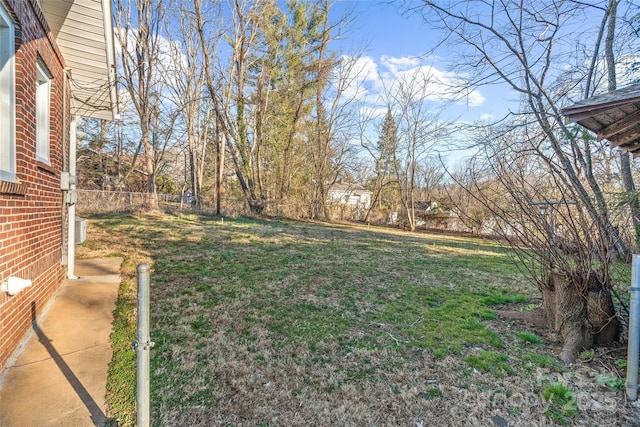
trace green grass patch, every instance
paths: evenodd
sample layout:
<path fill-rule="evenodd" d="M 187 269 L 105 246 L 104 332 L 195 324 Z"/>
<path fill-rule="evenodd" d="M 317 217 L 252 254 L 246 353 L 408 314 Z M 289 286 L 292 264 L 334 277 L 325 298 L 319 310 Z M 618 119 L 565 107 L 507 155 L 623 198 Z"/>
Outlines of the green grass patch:
<path fill-rule="evenodd" d="M 496 317 L 493 305 L 526 302 L 537 292 L 510 261 L 509 251 L 495 242 L 469 238 L 392 232 L 371 228 L 271 220 L 206 218 L 190 215 L 92 217 L 92 251 L 118 252 L 127 258 L 124 277 L 133 277 L 137 261 L 151 263 L 151 338 L 156 344 L 151 353 L 152 416 L 154 425 L 234 425 L 242 413 L 242 424 L 257 425 L 270 417 L 272 407 L 285 414 L 305 413 L 307 424 L 318 424 L 317 413 L 381 396 L 391 402 L 399 396 L 408 401 L 430 404 L 443 396 L 443 387 L 424 388 L 425 370 L 441 384 L 450 381 L 461 387 L 468 383 L 469 367 L 499 376 L 513 373 L 512 349 L 504 350 L 505 338 L 490 326 Z M 113 327 L 123 344 L 114 344 L 114 362 L 110 377 L 109 413 L 124 427 L 135 420 L 135 353 L 127 347 L 135 337 L 135 298 L 127 288 L 117 306 L 123 314 Z M 556 367 L 524 350 L 513 354 L 533 366 Z M 288 418 L 294 425 L 303 419 Z M 395 422 L 380 418 L 381 424 Z M 368 408 L 378 404 L 368 400 Z"/>
<path fill-rule="evenodd" d="M 506 289 L 502 289 L 501 293 L 493 293 L 489 295 L 484 298 L 484 303 L 488 305 L 509 304 L 520 303 L 524 303 L 528 301 L 530 297 L 520 294 L 512 294 Z"/>
<path fill-rule="evenodd" d="M 113 356 L 108 368 L 108 380 L 106 392 L 106 400 L 111 418 L 107 421 L 106 426 L 131 425 L 135 423 L 136 385 L 136 353 L 131 347 L 132 342 L 136 340 L 136 323 L 132 317 L 137 302 L 132 292 L 132 285 L 127 281 L 122 281 L 114 313 L 113 331 L 110 338 L 113 352 Z"/>
<path fill-rule="evenodd" d="M 546 405 L 544 412 L 553 421 L 563 425 L 570 425 L 570 419 L 578 415 L 579 411 L 575 393 L 569 388 L 562 384 L 557 383 L 545 386 L 542 390 L 542 395 Z"/>
<path fill-rule="evenodd" d="M 310 345 L 325 340 L 337 340 L 342 339 L 349 326 L 350 322 L 339 309 L 308 303 L 299 303 L 292 306 L 283 306 L 267 308 L 264 311 L 268 319 L 265 324 L 271 332 L 292 343 L 306 343 Z"/>
<path fill-rule="evenodd" d="M 580 353 L 580 359 L 587 361 L 593 360 L 595 358 L 596 354 L 594 350 L 590 349 L 591 350 L 585 350 Z"/>
<path fill-rule="evenodd" d="M 420 397 L 427 400 L 430 400 L 444 397 L 444 394 L 439 388 L 435 387 L 429 387 L 426 392 L 424 392 L 420 393 Z"/>
<path fill-rule="evenodd" d="M 626 384 L 624 378 L 620 378 L 616 376 L 609 373 L 601 373 L 597 379 L 598 383 L 604 386 L 609 388 L 613 391 L 621 391 L 625 390 Z"/>
<path fill-rule="evenodd" d="M 533 368 L 537 367 L 544 368 L 550 368 L 556 366 L 556 362 L 549 356 L 540 354 L 533 352 L 526 352 L 522 355 L 522 359 L 525 363 L 525 367 L 529 366 Z"/>
<path fill-rule="evenodd" d="M 382 321 L 392 322 L 395 326 L 410 338 L 411 345 L 431 350 L 436 357 L 442 357 L 448 354 L 462 352 L 464 348 L 472 346 L 485 345 L 498 348 L 502 347 L 502 342 L 498 334 L 487 326 L 483 321 L 495 319 L 495 312 L 487 306 L 486 299 L 475 294 L 466 292 L 455 292 L 445 289 L 417 287 L 407 283 L 405 292 L 410 293 L 411 298 L 386 304 L 381 317 Z"/>
<path fill-rule="evenodd" d="M 538 345 L 544 344 L 544 340 L 539 336 L 536 334 L 532 332 L 524 331 L 517 331 L 514 333 L 516 337 L 525 342 Z"/>
<path fill-rule="evenodd" d="M 509 364 L 507 355 L 502 353 L 491 351 L 483 351 L 478 354 L 469 356 L 464 359 L 469 366 L 476 369 L 481 372 L 490 372 L 499 375 L 506 373 L 514 373 L 514 371 Z"/>

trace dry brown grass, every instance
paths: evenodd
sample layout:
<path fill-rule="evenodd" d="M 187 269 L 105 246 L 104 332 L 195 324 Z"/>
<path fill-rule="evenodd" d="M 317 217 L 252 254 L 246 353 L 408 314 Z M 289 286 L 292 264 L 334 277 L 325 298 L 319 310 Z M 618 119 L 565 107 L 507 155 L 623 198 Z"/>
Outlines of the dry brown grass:
<path fill-rule="evenodd" d="M 601 372 L 619 375 L 604 358 L 565 367 L 555 358 L 555 338 L 536 330 L 546 344 L 526 343 L 514 333 L 529 328 L 528 324 L 494 316 L 491 301 L 516 309 L 527 298 L 536 296 L 527 281 L 509 262 L 508 252 L 494 243 L 463 238 L 400 233 L 372 228 L 243 219 L 223 221 L 192 216 L 150 216 L 144 217 L 94 217 L 90 222 L 90 240 L 80 254 L 84 256 L 125 255 L 125 274 L 131 278 L 137 262 L 152 262 L 152 339 L 157 343 L 152 353 L 152 416 L 154 426 L 326 426 L 367 426 L 496 425 L 541 426 L 554 424 L 544 412 L 550 405 L 540 393 L 547 384 L 562 383 L 574 392 L 580 415 L 566 420 L 576 425 L 639 425 L 635 410 L 626 404 L 622 393 L 613 391 L 596 381 Z M 125 425 L 132 417 L 124 409 L 111 412 Z M 521 295 L 519 305 L 508 304 L 516 295 Z M 504 358 L 499 364 L 490 357 Z"/>

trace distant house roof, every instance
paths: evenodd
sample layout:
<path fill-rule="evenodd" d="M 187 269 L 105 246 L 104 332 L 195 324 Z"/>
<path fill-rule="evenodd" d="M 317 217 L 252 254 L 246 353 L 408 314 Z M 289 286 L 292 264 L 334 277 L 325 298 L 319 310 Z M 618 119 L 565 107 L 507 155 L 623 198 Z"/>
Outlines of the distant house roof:
<path fill-rule="evenodd" d="M 586 99 L 562 110 L 563 114 L 568 122 L 575 122 L 596 133 L 598 140 L 607 139 L 613 147 L 618 147 L 637 156 L 640 155 L 640 84 L 636 84 L 614 91 Z"/>
<path fill-rule="evenodd" d="M 112 19 L 111 0 L 41 0 L 40 4 L 53 36 L 64 58 L 66 66 L 71 69 L 72 113 L 82 116 L 113 120 L 117 112 L 116 77 L 116 68 Z"/>

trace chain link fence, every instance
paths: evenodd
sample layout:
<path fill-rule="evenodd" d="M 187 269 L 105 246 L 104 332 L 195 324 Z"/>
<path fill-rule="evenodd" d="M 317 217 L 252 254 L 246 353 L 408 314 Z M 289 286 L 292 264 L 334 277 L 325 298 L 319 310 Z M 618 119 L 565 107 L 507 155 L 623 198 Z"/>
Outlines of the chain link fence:
<path fill-rule="evenodd" d="M 128 192 L 78 189 L 77 208 L 79 212 L 87 214 L 124 213 L 142 212 L 150 209 L 150 194 L 145 192 Z M 216 198 L 203 198 L 199 207 L 192 203 L 193 199 L 189 196 L 166 194 L 157 194 L 158 200 L 158 208 L 165 212 L 172 213 L 179 212 L 209 215 L 216 215 Z M 308 203 L 300 202 L 272 201 L 262 201 L 258 204 L 260 213 L 268 216 L 301 219 L 315 218 Z M 425 218 L 418 218 L 416 222 L 419 229 L 435 229 L 459 232 L 466 232 L 470 231 L 459 219 L 446 214 Z M 345 221 L 364 221 L 367 212 L 366 208 L 335 202 L 330 202 L 327 207 L 332 220 Z M 373 210 L 367 218 L 367 223 L 377 225 L 406 228 L 403 221 L 403 216 L 387 210 Z M 228 217 L 237 217 L 251 214 L 251 210 L 245 199 L 226 198 L 221 200 L 221 215 Z"/>
<path fill-rule="evenodd" d="M 129 213 L 149 210 L 151 205 L 151 194 L 144 192 L 128 192 L 78 189 L 77 208 L 82 213 Z M 217 214 L 215 198 L 202 198 L 200 205 L 194 205 L 192 196 L 184 195 L 162 194 L 157 194 L 159 209 L 165 212 L 180 212 L 213 215 Z M 253 206 L 255 212 L 269 216 L 301 219 L 311 217 L 309 205 L 302 202 L 273 201 L 259 200 Z M 229 217 L 235 217 L 252 214 L 246 199 L 228 198 L 223 198 L 220 204 L 221 215 Z M 333 206 L 332 211 L 335 219 L 357 220 L 362 218 L 363 214 L 362 209 L 351 209 L 341 206 Z"/>
<path fill-rule="evenodd" d="M 144 192 L 133 192 L 111 191 L 78 189 L 77 208 L 82 213 L 129 213 L 149 210 L 151 194 Z M 165 212 L 183 212 L 216 215 L 216 198 L 203 198 L 199 207 L 192 203 L 193 199 L 189 196 L 166 194 L 158 194 L 158 208 Z M 257 207 L 257 211 L 268 216 L 304 219 L 315 218 L 308 203 L 302 202 L 272 201 L 260 200 Z M 339 203 L 332 202 L 327 205 L 333 220 L 362 221 L 366 214 L 366 209 Z M 234 217 L 251 214 L 251 210 L 245 199 L 226 198 L 221 200 L 221 214 L 230 217 Z M 385 214 L 371 215 L 369 222 L 374 223 L 388 223 L 389 219 Z"/>
<path fill-rule="evenodd" d="M 127 213 L 138 212 L 149 210 L 151 203 L 150 194 L 141 192 L 127 192 L 78 189 L 77 208 L 82 213 Z M 203 199 L 201 207 L 195 208 L 188 196 L 165 194 L 157 194 L 159 209 L 166 212 L 187 212 L 214 215 L 216 211 L 215 199 Z M 222 214 L 234 217 L 250 213 L 244 200 L 232 199 L 223 199 L 221 205 Z"/>

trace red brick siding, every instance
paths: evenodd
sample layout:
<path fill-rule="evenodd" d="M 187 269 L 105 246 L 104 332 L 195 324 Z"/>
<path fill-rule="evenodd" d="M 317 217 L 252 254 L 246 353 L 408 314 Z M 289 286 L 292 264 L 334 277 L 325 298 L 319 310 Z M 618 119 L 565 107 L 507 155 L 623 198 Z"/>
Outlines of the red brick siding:
<path fill-rule="evenodd" d="M 68 123 L 63 123 L 65 104 L 62 99 L 69 94 L 63 94 L 63 59 L 54 43 L 47 25 L 35 0 L 1 0 L 13 16 L 16 30 L 15 78 L 16 90 L 16 174 L 19 184 L 0 183 L 0 281 L 10 276 L 33 279 L 33 286 L 10 298 L 6 293 L 0 293 L 0 369 L 4 366 L 32 324 L 63 280 L 65 269 L 61 264 L 62 250 L 62 223 L 63 195 L 60 189 L 60 173 L 63 168 L 63 134 L 68 131 Z M 36 65 L 39 59 L 52 75 L 50 114 L 50 167 L 36 162 L 35 125 Z"/>

